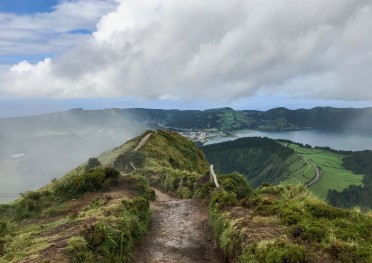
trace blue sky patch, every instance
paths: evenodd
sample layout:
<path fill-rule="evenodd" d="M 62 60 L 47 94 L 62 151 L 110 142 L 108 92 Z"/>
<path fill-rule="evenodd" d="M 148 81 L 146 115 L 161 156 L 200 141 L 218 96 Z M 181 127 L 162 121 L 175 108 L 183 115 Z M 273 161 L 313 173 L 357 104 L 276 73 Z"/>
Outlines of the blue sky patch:
<path fill-rule="evenodd" d="M 53 8 L 54 6 L 58 4 L 59 0 L 0 0 L 0 13 L 13 13 L 21 15 L 22 14 L 31 14 L 43 12 L 50 12 Z"/>
<path fill-rule="evenodd" d="M 72 30 L 65 33 L 72 34 L 77 34 L 88 35 L 92 34 L 92 30 L 86 29 L 74 29 L 76 30 Z"/>
<path fill-rule="evenodd" d="M 45 59 L 45 58 L 49 58 L 53 57 L 53 54 L 32 54 L 28 55 L 26 54 L 23 54 L 19 55 L 1 55 L 0 58 L 0 64 L 5 65 L 3 64 L 8 65 L 17 64 L 22 61 L 26 60 L 30 63 L 34 64 Z"/>

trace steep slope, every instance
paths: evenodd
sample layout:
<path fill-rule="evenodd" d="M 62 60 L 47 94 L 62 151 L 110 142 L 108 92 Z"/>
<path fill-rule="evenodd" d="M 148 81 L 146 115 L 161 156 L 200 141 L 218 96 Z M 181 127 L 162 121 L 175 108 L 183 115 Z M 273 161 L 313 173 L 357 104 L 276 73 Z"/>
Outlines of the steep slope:
<path fill-rule="evenodd" d="M 210 208 L 210 220 L 221 248 L 231 262 L 247 263 L 245 262 L 282 263 L 292 262 L 301 263 L 320 263 L 353 262 L 367 263 L 372 262 L 372 217 L 359 211 L 347 210 L 333 207 L 315 197 L 303 186 L 297 186 L 291 185 L 274 187 L 266 184 L 257 189 L 246 198 L 237 198 L 235 194 L 228 191 L 221 191 L 213 196 Z"/>
<path fill-rule="evenodd" d="M 308 185 L 311 191 L 321 198 L 325 199 L 329 190 L 335 190 L 340 191 L 352 185 L 358 186 L 362 184 L 363 176 L 348 169 L 342 165 L 342 161 L 346 154 L 342 152 L 337 152 L 321 148 L 314 149 L 309 146 L 305 147 L 299 144 L 284 140 L 274 140 L 267 138 L 252 137 L 248 138 L 243 138 L 228 142 L 205 146 L 202 148 L 210 162 L 213 163 L 220 172 L 225 173 L 238 172 L 244 175 L 250 182 L 252 186 L 257 187 L 263 183 L 267 182 L 273 184 L 278 184 L 282 182 Z M 366 198 L 365 201 L 370 200 Z"/>
<path fill-rule="evenodd" d="M 246 176 L 252 186 L 256 187 L 265 182 L 276 184 L 289 178 L 291 174 L 286 174 L 291 164 L 286 161 L 295 153 L 292 149 L 288 148 L 273 140 L 268 138 L 251 137 L 249 138 L 242 138 L 232 141 L 211 145 L 205 146 L 202 148 L 208 160 L 215 165 L 218 171 L 225 173 L 238 172 Z"/>
<path fill-rule="evenodd" d="M 191 141 L 175 132 L 170 132 L 159 130 L 155 131 L 148 131 L 143 134 L 112 150 L 104 153 L 97 158 L 104 164 L 109 165 L 127 172 L 133 171 L 134 168 L 129 164 L 131 163 L 137 168 L 151 167 L 152 168 L 168 168 L 187 171 L 202 174 L 209 170 L 209 165 L 202 151 Z M 149 134 L 151 134 L 144 145 L 140 148 L 136 150 L 136 148 L 143 138 Z"/>
<path fill-rule="evenodd" d="M 143 134 L 112 150 L 104 153 L 98 158 L 91 158 L 86 162 L 59 179 L 55 179 L 49 184 L 37 191 L 25 193 L 21 198 L 8 205 L 0 205 L 0 262 L 40 262 L 44 260 L 51 262 L 96 262 L 96 258 L 102 259 L 102 262 L 130 262 L 133 248 L 144 236 L 149 220 L 149 201 L 155 199 L 155 191 L 149 188 L 148 179 L 140 174 L 155 169 L 167 169 L 177 175 L 184 174 L 193 176 L 188 186 L 186 179 L 184 186 L 190 191 L 194 182 L 208 170 L 208 164 L 202 152 L 190 141 L 174 132 L 156 131 L 148 131 Z M 189 209 L 201 209 L 198 202 L 190 202 Z"/>

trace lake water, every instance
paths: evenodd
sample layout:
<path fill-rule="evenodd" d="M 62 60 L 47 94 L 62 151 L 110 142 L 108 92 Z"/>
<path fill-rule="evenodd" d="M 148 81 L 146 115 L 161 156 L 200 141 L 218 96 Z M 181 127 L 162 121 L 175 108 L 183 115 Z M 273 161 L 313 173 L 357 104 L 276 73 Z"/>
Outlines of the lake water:
<path fill-rule="evenodd" d="M 363 135 L 352 133 L 343 133 L 329 132 L 313 130 L 303 130 L 301 131 L 277 132 L 249 131 L 245 132 L 237 133 L 235 137 L 216 137 L 206 142 L 205 145 L 234 140 L 238 138 L 249 137 L 268 137 L 274 139 L 285 139 L 304 144 L 308 144 L 312 146 L 327 146 L 334 149 L 341 150 L 351 150 L 355 151 L 364 150 L 372 150 L 372 135 Z"/>

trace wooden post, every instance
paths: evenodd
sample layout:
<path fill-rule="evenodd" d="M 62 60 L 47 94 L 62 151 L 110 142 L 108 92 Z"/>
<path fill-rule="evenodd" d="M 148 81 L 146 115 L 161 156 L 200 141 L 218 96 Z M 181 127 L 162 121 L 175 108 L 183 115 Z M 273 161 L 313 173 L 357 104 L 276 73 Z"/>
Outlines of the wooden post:
<path fill-rule="evenodd" d="M 130 162 L 130 164 L 134 170 L 135 172 L 137 170 L 135 166 L 134 166 L 132 162 Z"/>
<path fill-rule="evenodd" d="M 214 171 L 214 165 L 212 165 L 214 164 L 210 165 L 210 172 L 213 177 L 214 185 L 215 183 L 216 188 L 219 188 L 219 186 L 216 175 Z"/>

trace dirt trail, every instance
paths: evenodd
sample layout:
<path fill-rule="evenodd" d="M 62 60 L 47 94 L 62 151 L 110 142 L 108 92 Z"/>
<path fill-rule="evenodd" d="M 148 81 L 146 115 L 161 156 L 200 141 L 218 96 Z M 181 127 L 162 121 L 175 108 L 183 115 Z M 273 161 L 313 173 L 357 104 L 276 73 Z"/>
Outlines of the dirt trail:
<path fill-rule="evenodd" d="M 158 200 L 151 203 L 152 216 L 148 233 L 141 247 L 135 252 L 134 259 L 134 263 L 156 263 L 161 262 L 174 263 L 178 262 L 183 263 L 194 263 L 209 262 L 213 263 L 224 262 L 222 257 L 218 252 L 208 222 L 207 208 L 202 200 L 179 200 L 160 191 L 155 189 L 157 194 Z"/>
<path fill-rule="evenodd" d="M 308 161 L 313 165 L 313 166 L 315 169 L 315 176 L 309 181 L 311 182 L 306 183 L 306 186 L 309 187 L 316 183 L 320 178 L 320 176 L 321 174 L 319 169 L 315 163 L 311 160 Z"/>
<path fill-rule="evenodd" d="M 150 133 L 148 134 L 144 137 L 143 137 L 137 146 L 133 151 L 135 152 L 139 150 L 140 148 L 144 146 L 144 145 L 150 137 L 152 134 L 153 133 Z"/>

